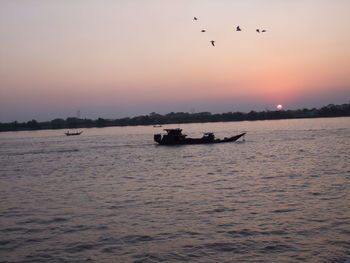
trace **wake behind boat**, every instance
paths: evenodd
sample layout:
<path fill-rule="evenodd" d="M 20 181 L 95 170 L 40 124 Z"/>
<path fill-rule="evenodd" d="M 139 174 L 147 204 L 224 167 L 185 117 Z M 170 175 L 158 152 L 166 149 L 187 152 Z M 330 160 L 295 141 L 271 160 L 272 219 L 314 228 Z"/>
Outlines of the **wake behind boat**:
<path fill-rule="evenodd" d="M 68 136 L 73 136 L 82 134 L 83 132 L 84 131 L 74 132 L 70 132 L 68 131 L 64 134 Z"/>
<path fill-rule="evenodd" d="M 163 129 L 168 133 L 164 135 L 158 134 L 154 134 L 154 140 L 161 145 L 171 145 L 192 144 L 209 144 L 216 143 L 233 142 L 237 140 L 246 134 L 247 133 L 243 133 L 228 138 L 220 139 L 216 139 L 214 133 L 210 132 L 208 133 L 204 133 L 203 137 L 201 138 L 186 138 L 187 135 L 183 134 L 182 133 L 182 129 L 176 128 L 178 129 Z"/>

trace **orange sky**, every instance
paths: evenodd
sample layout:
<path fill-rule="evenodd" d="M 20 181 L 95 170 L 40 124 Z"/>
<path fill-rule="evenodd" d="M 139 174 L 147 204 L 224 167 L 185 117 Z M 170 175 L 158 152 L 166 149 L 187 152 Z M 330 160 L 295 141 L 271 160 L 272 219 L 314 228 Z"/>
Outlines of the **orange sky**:
<path fill-rule="evenodd" d="M 348 103 L 350 99 L 350 18 L 348 14 L 350 0 L 301 0 L 289 1 L 267 0 L 246 0 L 242 1 L 220 0 L 153 0 L 141 1 L 83 0 L 69 1 L 9 0 L 0 2 L 0 121 L 25 120 L 33 119 L 48 120 L 59 117 L 74 116 L 78 109 L 88 118 L 116 118 L 156 112 L 165 113 L 172 111 L 209 111 L 213 112 L 263 110 L 282 103 L 286 108 L 317 107 L 332 103 Z M 268 31 L 263 34 L 256 33 L 255 28 L 264 28 Z M 240 33 L 234 30 L 237 24 L 243 29 Z M 210 46 L 210 40 L 216 40 L 216 47 Z M 199 17 L 197 21 L 193 21 L 193 16 Z"/>

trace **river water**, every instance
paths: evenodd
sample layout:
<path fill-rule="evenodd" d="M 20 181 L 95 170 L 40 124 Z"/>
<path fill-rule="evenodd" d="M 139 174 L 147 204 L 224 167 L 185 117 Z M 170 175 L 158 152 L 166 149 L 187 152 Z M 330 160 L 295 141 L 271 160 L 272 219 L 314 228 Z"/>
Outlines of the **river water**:
<path fill-rule="evenodd" d="M 85 129 L 83 135 L 66 137 L 63 130 L 55 130 L 0 133 L 0 262 L 338 262 L 345 263 L 350 256 L 350 118 L 330 118 L 326 119 L 311 119 L 172 125 L 155 128 L 151 126 L 121 127 Z M 159 146 L 153 142 L 153 135 L 162 129 L 180 127 L 191 137 L 200 137 L 202 132 L 211 131 L 219 138 L 246 132 L 245 141 L 209 145 Z"/>

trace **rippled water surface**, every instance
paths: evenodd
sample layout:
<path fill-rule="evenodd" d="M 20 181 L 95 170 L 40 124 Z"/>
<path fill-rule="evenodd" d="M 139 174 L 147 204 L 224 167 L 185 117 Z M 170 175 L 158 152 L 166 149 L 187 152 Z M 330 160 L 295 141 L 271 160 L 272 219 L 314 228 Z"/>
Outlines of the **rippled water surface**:
<path fill-rule="evenodd" d="M 350 258 L 350 161 L 350 118 L 333 118 L 329 119 L 312 119 L 246 122 L 170 125 L 162 128 L 181 127 L 190 137 L 199 137 L 203 131 L 212 131 L 220 138 L 246 131 L 245 141 L 210 145 L 158 146 L 153 143 L 153 134 L 162 130 L 150 126 L 85 129 L 83 135 L 66 137 L 63 130 L 4 133 L 0 133 L 0 208 L 0 262 L 344 262 Z"/>

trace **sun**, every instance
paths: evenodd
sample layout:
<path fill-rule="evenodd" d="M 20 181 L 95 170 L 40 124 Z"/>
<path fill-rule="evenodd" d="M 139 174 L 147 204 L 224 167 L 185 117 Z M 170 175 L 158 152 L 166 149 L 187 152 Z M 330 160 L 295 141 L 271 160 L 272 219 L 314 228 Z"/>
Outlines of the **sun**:
<path fill-rule="evenodd" d="M 283 110 L 283 105 L 282 104 L 278 104 L 277 106 L 276 104 L 276 109 L 279 110 Z"/>

